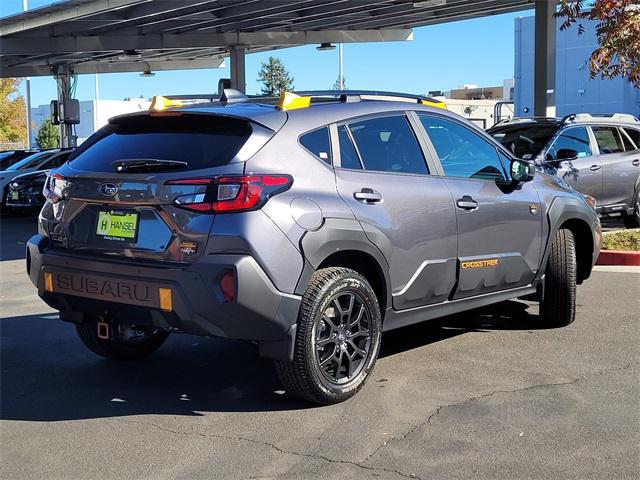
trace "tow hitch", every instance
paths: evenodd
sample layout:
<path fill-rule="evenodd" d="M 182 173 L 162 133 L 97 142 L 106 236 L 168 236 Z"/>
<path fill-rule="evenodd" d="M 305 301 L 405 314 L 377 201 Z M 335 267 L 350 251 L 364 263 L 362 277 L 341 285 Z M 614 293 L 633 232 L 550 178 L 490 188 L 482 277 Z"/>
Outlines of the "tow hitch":
<path fill-rule="evenodd" d="M 105 340 L 111 339 L 110 338 L 110 328 L 108 323 L 104 322 L 100 321 L 102 322 L 97 322 L 97 334 L 98 338 Z"/>

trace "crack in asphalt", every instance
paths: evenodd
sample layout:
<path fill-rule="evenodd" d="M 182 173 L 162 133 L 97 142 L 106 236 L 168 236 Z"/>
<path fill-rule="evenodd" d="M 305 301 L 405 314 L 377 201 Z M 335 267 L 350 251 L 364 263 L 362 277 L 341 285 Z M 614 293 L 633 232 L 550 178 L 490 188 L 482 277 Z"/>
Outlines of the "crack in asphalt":
<path fill-rule="evenodd" d="M 423 421 L 415 425 L 401 435 L 387 440 L 380 445 L 360 463 L 366 462 L 378 453 L 391 442 L 401 442 L 413 433 L 431 422 L 434 418 L 438 416 L 443 409 L 461 407 L 479 400 L 482 400 L 500 394 L 510 394 L 523 392 L 540 388 L 544 388 L 570 385 L 575 384 L 581 381 L 599 377 L 608 374 L 623 371 L 640 364 L 639 360 L 628 363 L 621 367 L 600 371 L 595 373 L 563 382 L 555 382 L 533 385 L 516 389 L 508 390 L 497 390 L 469 398 L 459 402 L 439 406 Z"/>
<path fill-rule="evenodd" d="M 288 450 L 283 449 L 274 443 L 240 436 L 233 436 L 216 434 L 212 434 L 195 431 L 191 432 L 172 429 L 163 425 L 152 422 L 144 422 L 119 419 L 114 419 L 122 423 L 136 424 L 155 428 L 163 432 L 175 435 L 190 436 L 198 436 L 208 438 L 213 438 L 236 441 L 241 441 L 253 444 L 257 444 L 269 447 L 280 453 L 285 454 L 315 459 L 324 461 L 328 463 L 349 465 L 368 470 L 381 472 L 392 473 L 404 478 L 424 480 L 413 474 L 407 474 L 397 470 L 380 467 L 373 467 L 347 460 L 335 459 L 319 454 L 312 454 Z M 249 477 L 252 478 L 271 478 L 269 477 L 259 477 Z"/>
<path fill-rule="evenodd" d="M 352 466 L 366 470 L 391 473 L 403 478 L 423 480 L 420 476 L 413 473 L 407 473 L 394 469 L 364 465 L 392 442 L 401 442 L 414 432 L 427 425 L 445 409 L 461 407 L 479 400 L 483 400 L 499 394 L 511 394 L 524 392 L 536 389 L 571 385 L 582 381 L 616 372 L 623 371 L 640 364 L 638 360 L 620 367 L 601 371 L 588 375 L 561 382 L 544 383 L 511 390 L 496 390 L 480 395 L 469 398 L 459 402 L 439 406 L 423 421 L 418 423 L 399 436 L 391 438 L 377 447 L 360 462 L 332 458 L 319 454 L 313 454 L 284 449 L 273 443 L 246 437 L 204 433 L 197 431 L 190 432 L 172 429 L 157 423 L 118 419 L 114 420 L 124 423 L 136 424 L 153 427 L 163 432 L 175 435 L 196 436 L 244 442 L 266 446 L 280 453 L 295 456 L 320 460 L 333 464 L 340 464 Z M 254 479 L 261 479 L 274 478 L 269 476 L 248 477 Z"/>

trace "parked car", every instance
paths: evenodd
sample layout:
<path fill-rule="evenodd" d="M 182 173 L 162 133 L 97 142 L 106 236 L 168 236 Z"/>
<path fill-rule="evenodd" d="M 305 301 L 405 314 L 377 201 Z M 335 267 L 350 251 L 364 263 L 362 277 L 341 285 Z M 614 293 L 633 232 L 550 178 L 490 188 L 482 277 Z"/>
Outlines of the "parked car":
<path fill-rule="evenodd" d="M 3 202 L 7 210 L 13 211 L 26 212 L 30 211 L 37 212 L 41 209 L 45 202 L 43 191 L 44 185 L 51 170 L 59 167 L 66 162 L 72 151 L 71 149 L 66 149 L 53 154 L 48 159 L 44 165 L 45 170 L 38 170 L 15 177 L 8 185 L 6 189 L 7 192 Z"/>
<path fill-rule="evenodd" d="M 74 323 L 80 338 L 91 351 L 108 358 L 133 360 L 146 357 L 160 347 L 171 331 L 256 341 L 260 355 L 276 359 L 276 369 L 288 393 L 322 405 L 348 399 L 362 387 L 375 364 L 383 331 L 522 296 L 533 296 L 540 301 L 540 322 L 557 327 L 574 321 L 576 286 L 588 278 L 599 252 L 602 232 L 592 199 L 566 187 L 558 178 L 534 171 L 531 163 L 516 158 L 485 132 L 456 114 L 422 104 L 423 97 L 392 93 L 393 101 L 363 99 L 364 91 L 320 92 L 300 96 L 287 92 L 277 101 L 253 99 L 227 89 L 219 102 L 185 105 L 168 98 L 154 98 L 151 111 L 116 117 L 75 151 L 70 160 L 53 174 L 45 191 L 47 200 L 39 217 L 39 233 L 28 240 L 26 266 L 29 277 L 46 303 L 60 311 L 60 319 Z"/>
<path fill-rule="evenodd" d="M 12 165 L 26 157 L 31 155 L 37 152 L 37 150 L 8 150 L 0 152 L 0 171 L 8 168 Z"/>
<path fill-rule="evenodd" d="M 601 116 L 578 114 L 559 119 L 547 118 L 516 119 L 502 123 L 489 129 L 489 133 L 519 158 L 535 161 L 544 171 L 558 176 L 577 190 L 596 199 L 598 211 L 601 215 L 621 215 L 627 228 L 640 228 L 640 121 L 632 115 L 620 114 Z"/>
<path fill-rule="evenodd" d="M 25 173 L 40 170 L 46 170 L 50 162 L 55 155 L 63 151 L 62 149 L 50 149 L 34 153 L 13 164 L 4 170 L 0 171 L 0 191 L 2 202 L 0 206 L 3 211 L 6 206 L 6 200 L 9 183 L 16 177 Z"/>

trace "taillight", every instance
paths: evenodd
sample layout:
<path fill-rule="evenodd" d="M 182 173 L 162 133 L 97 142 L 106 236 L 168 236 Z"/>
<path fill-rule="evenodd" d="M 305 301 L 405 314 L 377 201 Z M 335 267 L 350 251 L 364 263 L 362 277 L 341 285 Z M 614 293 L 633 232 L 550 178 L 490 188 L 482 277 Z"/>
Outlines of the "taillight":
<path fill-rule="evenodd" d="M 52 203 L 57 203 L 64 198 L 65 191 L 67 187 L 67 182 L 66 178 L 62 175 L 58 173 L 53 173 L 48 176 L 44 186 L 43 194 L 47 200 L 48 200 Z"/>
<path fill-rule="evenodd" d="M 206 213 L 225 213 L 246 211 L 258 209 L 263 206 L 269 198 L 290 188 L 292 184 L 292 178 L 287 175 L 246 175 L 244 176 L 222 176 L 210 178 L 193 178 L 167 181 L 165 185 L 188 186 L 207 186 L 203 192 L 180 195 L 173 200 L 174 205 L 181 208 Z"/>

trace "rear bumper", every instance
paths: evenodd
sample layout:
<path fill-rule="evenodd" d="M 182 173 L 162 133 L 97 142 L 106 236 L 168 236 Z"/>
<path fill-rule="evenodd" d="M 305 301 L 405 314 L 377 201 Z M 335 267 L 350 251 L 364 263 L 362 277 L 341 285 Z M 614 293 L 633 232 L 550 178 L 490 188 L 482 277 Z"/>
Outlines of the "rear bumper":
<path fill-rule="evenodd" d="M 36 234 L 27 243 L 27 271 L 32 282 L 38 289 L 39 296 L 50 306 L 60 311 L 62 320 L 82 322 L 85 314 L 104 315 L 108 313 L 122 321 L 155 327 L 176 332 L 257 341 L 261 355 L 281 359 L 291 359 L 295 332 L 295 325 L 301 298 L 278 291 L 262 269 L 252 257 L 244 255 L 208 255 L 187 268 L 150 266 L 117 260 L 106 261 L 68 255 L 48 249 L 48 238 Z M 237 297 L 231 302 L 224 301 L 218 280 L 227 269 L 235 272 Z M 166 300 L 167 289 L 171 297 L 169 309 Z M 165 296 L 165 302 L 160 301 L 161 294 Z"/>

